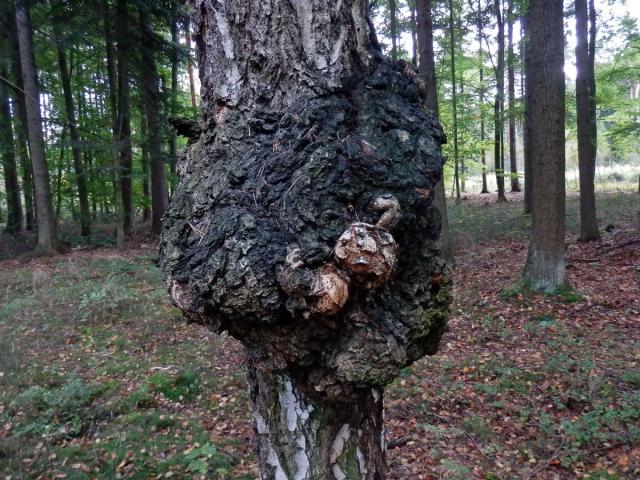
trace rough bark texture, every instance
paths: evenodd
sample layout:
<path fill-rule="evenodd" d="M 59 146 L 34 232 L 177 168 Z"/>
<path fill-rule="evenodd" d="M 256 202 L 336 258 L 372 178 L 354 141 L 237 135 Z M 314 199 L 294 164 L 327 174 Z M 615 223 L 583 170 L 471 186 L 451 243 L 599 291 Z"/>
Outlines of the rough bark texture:
<path fill-rule="evenodd" d="M 524 280 L 532 289 L 552 292 L 567 285 L 565 266 L 565 150 L 564 119 L 565 115 L 564 48 L 562 3 L 555 0 L 531 0 L 527 14 L 526 69 L 526 80 L 525 113 L 533 175 L 532 182 L 532 228 L 527 260 L 524 272 Z"/>
<path fill-rule="evenodd" d="M 384 62 L 366 17 L 364 0 L 329 1 L 195 0 L 191 2 L 202 82 L 203 132 L 178 165 L 179 183 L 166 217 L 161 240 L 161 264 L 173 301 L 194 320 L 228 332 L 246 344 L 250 353 L 249 377 L 256 406 L 256 421 L 264 479 L 351 478 L 384 478 L 384 458 L 381 437 L 381 393 L 376 400 L 372 389 L 382 389 L 400 370 L 425 354 L 435 353 L 445 323 L 449 292 L 445 266 L 436 245 L 441 217 L 432 203 L 435 184 L 440 180 L 442 164 L 439 149 L 443 134 L 435 117 L 423 108 L 424 97 L 410 64 Z"/>
<path fill-rule="evenodd" d="M 35 190 L 35 202 L 37 210 L 38 241 L 37 246 L 38 253 L 47 254 L 53 253 L 57 245 L 55 220 L 51 200 L 51 194 L 42 128 L 42 120 L 39 101 L 40 96 L 37 81 L 36 69 L 32 41 L 32 32 L 28 8 L 26 0 L 16 0 L 15 5 L 16 21 L 19 45 L 22 75 L 24 88 L 27 119 L 27 124 Z"/>
<path fill-rule="evenodd" d="M 578 159 L 580 190 L 580 239 L 584 241 L 598 240 L 600 237 L 596 214 L 595 187 L 595 143 L 592 137 L 592 118 L 591 97 L 596 93 L 591 91 L 591 80 L 589 33 L 587 0 L 575 0 L 576 30 L 576 104 L 578 147 Z"/>

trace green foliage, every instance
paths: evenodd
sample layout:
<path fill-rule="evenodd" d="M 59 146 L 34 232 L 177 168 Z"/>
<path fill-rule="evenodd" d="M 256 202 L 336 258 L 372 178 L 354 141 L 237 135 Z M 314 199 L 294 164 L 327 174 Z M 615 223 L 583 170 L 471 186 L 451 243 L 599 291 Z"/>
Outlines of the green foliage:
<path fill-rule="evenodd" d="M 187 371 L 174 375 L 163 373 L 156 373 L 150 377 L 148 383 L 153 390 L 163 394 L 167 398 L 174 401 L 188 401 L 196 397 L 200 390 L 198 376 L 194 371 Z"/>

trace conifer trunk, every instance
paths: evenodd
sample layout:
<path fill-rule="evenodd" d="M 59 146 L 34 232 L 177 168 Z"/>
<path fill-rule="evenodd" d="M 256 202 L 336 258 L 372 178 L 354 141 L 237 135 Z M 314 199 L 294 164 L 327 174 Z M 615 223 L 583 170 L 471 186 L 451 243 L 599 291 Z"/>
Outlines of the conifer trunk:
<path fill-rule="evenodd" d="M 35 202 L 37 210 L 37 221 L 38 233 L 37 252 L 44 255 L 53 254 L 57 246 L 56 228 L 53 210 L 48 168 L 45 153 L 42 120 L 39 101 L 40 97 L 32 42 L 32 33 L 27 0 L 15 0 L 15 7 L 16 20 L 27 118 L 27 124 L 35 190 Z"/>
<path fill-rule="evenodd" d="M 87 237 L 91 235 L 91 218 L 85 172 L 83 154 L 81 148 L 81 140 L 78 131 L 70 77 L 63 37 L 57 24 L 55 27 L 55 36 L 58 58 L 58 62 L 65 105 L 65 110 L 68 130 L 70 135 L 74 169 L 79 202 L 80 210 L 81 235 Z M 57 8 L 63 8 L 59 4 Z"/>

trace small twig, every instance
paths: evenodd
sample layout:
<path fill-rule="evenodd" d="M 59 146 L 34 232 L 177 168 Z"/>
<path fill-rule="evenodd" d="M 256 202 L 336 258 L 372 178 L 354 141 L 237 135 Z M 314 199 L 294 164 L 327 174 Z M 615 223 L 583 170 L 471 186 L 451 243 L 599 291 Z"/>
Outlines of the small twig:
<path fill-rule="evenodd" d="M 287 197 L 289 193 L 292 190 L 293 186 L 304 176 L 301 174 L 296 178 L 294 179 L 292 183 L 288 189 L 285 193 L 283 203 L 283 210 L 286 214 L 286 209 Z"/>
<path fill-rule="evenodd" d="M 564 444 L 564 439 L 563 441 L 553 454 L 553 455 L 543 462 L 540 463 L 535 467 L 526 475 L 525 480 L 528 480 L 541 471 L 549 467 L 553 461 L 557 459 L 560 455 L 562 448 Z"/>
<path fill-rule="evenodd" d="M 489 460 L 489 459 L 479 446 L 471 434 L 467 432 L 464 432 L 465 434 L 472 442 L 477 451 L 486 459 L 484 460 Z"/>

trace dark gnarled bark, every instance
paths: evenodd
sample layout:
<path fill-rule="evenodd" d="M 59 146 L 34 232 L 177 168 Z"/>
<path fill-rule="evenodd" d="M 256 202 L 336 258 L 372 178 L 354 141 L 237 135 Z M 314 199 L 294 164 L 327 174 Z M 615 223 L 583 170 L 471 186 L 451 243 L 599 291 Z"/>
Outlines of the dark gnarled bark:
<path fill-rule="evenodd" d="M 382 413 L 382 389 L 407 365 L 426 354 L 434 354 L 445 324 L 449 293 L 445 266 L 437 247 L 441 217 L 432 202 L 442 166 L 439 148 L 444 135 L 434 115 L 423 108 L 425 92 L 408 63 L 390 64 L 383 60 L 366 16 L 364 0 L 293 0 L 195 0 L 191 2 L 202 82 L 203 129 L 178 165 L 179 182 L 166 216 L 161 239 L 161 265 L 173 301 L 192 319 L 219 331 L 225 330 L 249 347 L 249 375 L 263 479 L 357 478 L 382 479 L 385 471 Z"/>

